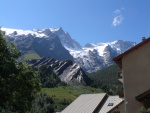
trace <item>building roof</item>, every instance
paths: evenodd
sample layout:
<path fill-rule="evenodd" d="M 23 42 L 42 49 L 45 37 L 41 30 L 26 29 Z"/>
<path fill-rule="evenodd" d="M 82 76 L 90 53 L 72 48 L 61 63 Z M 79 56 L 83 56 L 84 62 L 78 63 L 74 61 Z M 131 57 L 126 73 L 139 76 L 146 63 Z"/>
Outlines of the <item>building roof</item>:
<path fill-rule="evenodd" d="M 131 48 L 123 53 L 114 58 L 113 61 L 114 61 L 119 65 L 117 66 L 122 67 L 122 59 L 124 56 L 137 49 L 144 45 L 150 41 L 150 37 L 144 40 L 140 43 Z"/>
<path fill-rule="evenodd" d="M 118 97 L 120 96 L 109 96 L 106 101 L 102 107 L 99 111 L 98 113 L 108 113 L 113 109 L 117 107 L 119 104 L 120 106 L 120 102 L 121 104 L 124 100 L 121 98 Z"/>
<path fill-rule="evenodd" d="M 67 107 L 60 113 L 96 113 L 94 112 L 99 113 L 106 113 L 113 109 L 117 106 L 122 102 L 123 102 L 123 99 L 119 98 L 119 96 L 107 96 L 106 93 L 101 93 L 97 94 L 83 94 L 81 95 Z"/>
<path fill-rule="evenodd" d="M 92 113 L 98 105 L 106 95 L 105 93 L 101 93 L 97 94 L 83 94 L 81 95 L 67 107 L 60 113 Z"/>
<path fill-rule="evenodd" d="M 150 99 L 150 90 L 148 90 L 139 95 L 135 97 L 137 101 L 142 102 L 146 100 L 146 99 Z"/>

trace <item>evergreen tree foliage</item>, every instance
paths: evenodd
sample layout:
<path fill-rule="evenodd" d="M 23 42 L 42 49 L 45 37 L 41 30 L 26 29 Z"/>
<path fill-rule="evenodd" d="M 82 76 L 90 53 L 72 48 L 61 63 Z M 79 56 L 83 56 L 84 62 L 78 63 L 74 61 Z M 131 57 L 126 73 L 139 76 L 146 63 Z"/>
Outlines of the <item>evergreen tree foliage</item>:
<path fill-rule="evenodd" d="M 63 82 L 62 82 L 59 77 L 55 74 L 50 66 L 43 65 L 39 67 L 40 80 L 42 84 L 42 87 L 45 88 L 52 88 L 56 87 L 60 85 L 63 86 L 67 84 Z"/>
<path fill-rule="evenodd" d="M 117 75 L 118 77 L 118 72 L 120 72 L 121 71 L 117 65 L 113 65 L 111 66 L 110 66 L 106 68 L 94 73 L 90 73 L 88 76 L 93 80 L 93 84 L 92 82 L 91 86 L 96 88 L 100 88 L 105 92 L 111 95 L 115 95 L 122 91 L 123 90 L 122 87 L 123 87 L 121 82 L 119 81 Z"/>
<path fill-rule="evenodd" d="M 31 103 L 34 98 L 33 97 L 40 89 L 40 84 L 38 79 L 38 75 L 31 67 L 26 64 L 20 62 L 20 63 L 16 60 L 19 58 L 20 54 L 20 53 L 17 48 L 13 43 L 7 43 L 6 39 L 5 39 L 3 34 L 1 30 L 0 32 L 0 112 L 7 110 L 5 109 L 10 109 L 11 112 L 25 113 L 25 111 L 28 111 L 31 107 Z"/>

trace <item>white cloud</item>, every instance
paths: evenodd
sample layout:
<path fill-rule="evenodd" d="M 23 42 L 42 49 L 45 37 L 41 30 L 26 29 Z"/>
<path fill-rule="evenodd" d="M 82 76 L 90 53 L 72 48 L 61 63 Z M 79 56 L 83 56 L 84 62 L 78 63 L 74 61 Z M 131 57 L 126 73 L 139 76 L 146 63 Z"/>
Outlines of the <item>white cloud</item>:
<path fill-rule="evenodd" d="M 116 26 L 121 24 L 124 18 L 122 15 L 120 15 L 115 17 L 114 18 L 112 24 L 112 25 L 116 27 Z"/>
<path fill-rule="evenodd" d="M 121 14 L 121 10 L 118 9 L 114 11 L 114 14 Z"/>
<path fill-rule="evenodd" d="M 125 8 L 120 8 L 122 9 L 117 9 L 114 11 L 113 12 L 113 16 L 114 16 L 113 20 L 112 25 L 115 27 L 121 24 L 122 23 L 124 18 L 122 14 L 122 10 L 125 10 Z"/>

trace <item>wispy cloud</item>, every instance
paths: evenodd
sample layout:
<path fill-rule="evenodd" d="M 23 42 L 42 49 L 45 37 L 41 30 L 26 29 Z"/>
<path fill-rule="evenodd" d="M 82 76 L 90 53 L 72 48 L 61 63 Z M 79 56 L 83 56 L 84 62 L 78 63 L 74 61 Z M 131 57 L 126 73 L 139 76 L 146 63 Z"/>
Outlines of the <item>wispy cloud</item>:
<path fill-rule="evenodd" d="M 122 14 L 122 10 L 126 9 L 124 8 L 120 8 L 122 9 L 116 9 L 113 13 L 114 17 L 113 20 L 112 25 L 115 27 L 119 25 L 123 22 L 124 18 Z"/>
<path fill-rule="evenodd" d="M 122 15 L 120 15 L 115 17 L 114 18 L 112 24 L 112 25 L 116 27 L 116 26 L 121 24 L 124 18 Z"/>
<path fill-rule="evenodd" d="M 114 14 L 121 14 L 121 10 L 118 9 L 114 11 Z"/>

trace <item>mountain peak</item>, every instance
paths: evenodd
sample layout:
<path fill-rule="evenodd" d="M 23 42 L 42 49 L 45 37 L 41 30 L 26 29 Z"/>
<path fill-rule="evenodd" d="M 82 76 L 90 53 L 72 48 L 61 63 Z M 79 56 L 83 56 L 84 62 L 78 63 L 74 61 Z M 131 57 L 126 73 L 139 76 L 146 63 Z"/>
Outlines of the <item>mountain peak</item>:
<path fill-rule="evenodd" d="M 60 28 L 49 28 L 51 32 L 54 32 L 52 33 L 59 31 L 63 31 L 62 27 L 58 27 Z"/>

